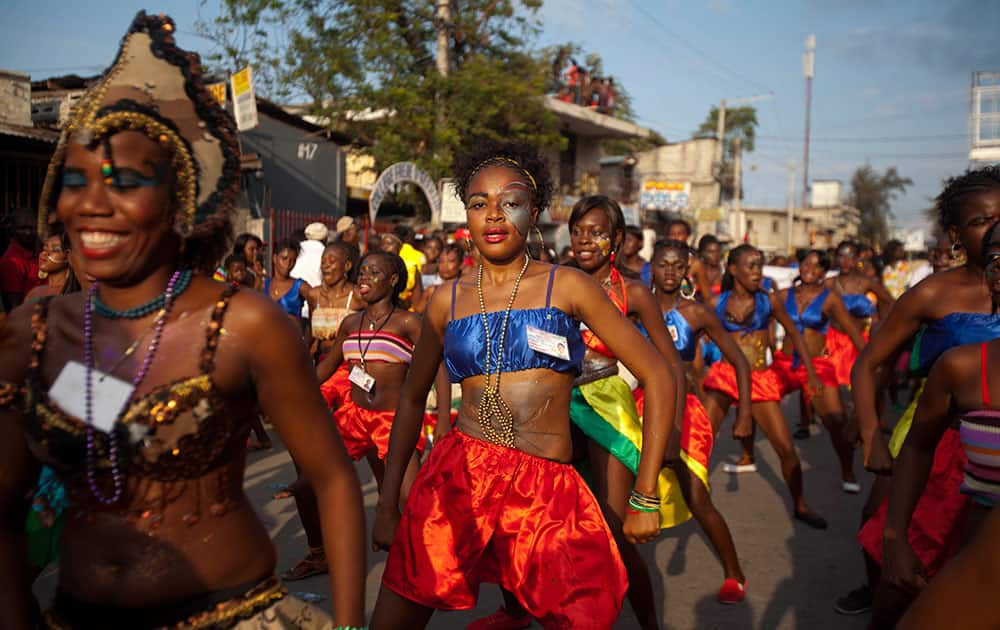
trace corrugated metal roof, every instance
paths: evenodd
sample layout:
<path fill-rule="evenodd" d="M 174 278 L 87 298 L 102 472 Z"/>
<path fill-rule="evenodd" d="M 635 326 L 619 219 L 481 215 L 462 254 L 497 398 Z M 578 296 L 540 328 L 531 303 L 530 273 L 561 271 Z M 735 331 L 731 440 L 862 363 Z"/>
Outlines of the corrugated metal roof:
<path fill-rule="evenodd" d="M 10 123 L 0 122 L 0 135 L 6 135 L 31 139 L 53 144 L 57 143 L 59 136 L 59 132 L 48 129 L 9 124 Z"/>

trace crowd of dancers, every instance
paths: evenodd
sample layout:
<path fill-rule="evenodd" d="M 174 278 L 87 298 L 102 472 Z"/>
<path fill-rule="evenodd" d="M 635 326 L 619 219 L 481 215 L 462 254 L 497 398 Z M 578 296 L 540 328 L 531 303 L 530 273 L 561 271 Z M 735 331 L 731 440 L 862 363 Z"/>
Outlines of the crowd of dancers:
<path fill-rule="evenodd" d="M 227 245 L 240 167 L 233 121 L 206 90 L 196 57 L 176 47 L 170 18 L 138 14 L 110 71 L 81 100 L 60 138 L 42 193 L 38 221 L 48 282 L 8 316 L 1 333 L 0 397 L 0 626 L 6 628 L 364 628 L 366 549 L 389 551 L 371 628 L 423 628 L 435 611 L 473 608 L 482 582 L 499 586 L 505 605 L 472 628 L 610 628 L 627 599 L 643 629 L 660 627 L 650 573 L 637 547 L 694 516 L 721 560 L 720 603 L 739 604 L 749 587 L 731 531 L 708 491 L 710 456 L 730 407 L 736 407 L 730 435 L 742 444 L 742 458 L 725 466 L 733 474 L 755 471 L 754 434 L 759 427 L 779 457 L 794 520 L 821 530 L 828 524 L 807 502 L 802 467 L 780 401 L 798 390 L 807 414 L 796 435 L 806 437 L 812 412 L 828 430 L 844 493 L 861 492 L 853 454 L 862 445 L 864 468 L 876 474 L 857 535 L 868 570 L 864 585 L 835 603 L 840 613 L 872 612 L 872 628 L 996 627 L 1000 614 L 981 599 L 994 584 L 1000 479 L 1000 168 L 986 167 L 951 178 L 936 201 L 942 240 L 932 253 L 933 273 L 904 291 L 890 291 L 856 243 L 800 253 L 791 285 L 768 276 L 763 253 L 746 243 L 724 250 L 716 237 L 704 234 L 694 250 L 690 226 L 673 221 L 644 260 L 641 238 L 612 198 L 585 196 L 571 210 L 569 264 L 550 264 L 535 223 L 551 201 L 554 186 L 546 160 L 531 146 L 486 142 L 456 159 L 453 173 L 468 223 L 454 239 L 426 239 L 427 258 L 415 250 L 412 231 L 402 227 L 360 257 L 357 231 L 348 219 L 329 245 L 325 226 L 309 226 L 305 239 L 275 245 L 270 276 L 259 262 L 260 240 L 247 234 Z M 279 580 L 273 544 L 243 490 L 247 443 L 268 447 L 263 417 L 278 431 L 299 476 L 282 495 L 294 498 L 306 535 L 305 557 Z M 923 381 L 887 442 L 883 395 L 897 380 L 897 364 Z M 334 617 L 290 595 L 284 582 L 329 572 Z M 379 493 L 370 546 L 354 459 L 370 464 Z M 31 582 L 57 555 L 60 571 L 55 600 L 42 609 L 32 595 Z M 315 268 L 309 282 L 294 270 L 308 259 Z"/>

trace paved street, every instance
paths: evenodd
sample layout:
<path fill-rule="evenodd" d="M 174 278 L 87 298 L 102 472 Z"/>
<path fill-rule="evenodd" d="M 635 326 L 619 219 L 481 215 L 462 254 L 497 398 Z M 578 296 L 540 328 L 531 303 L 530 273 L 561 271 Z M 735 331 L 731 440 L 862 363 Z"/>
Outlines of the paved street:
<path fill-rule="evenodd" d="M 659 593 L 661 619 L 667 628 L 711 630 L 758 628 L 851 630 L 865 628 L 867 616 L 851 618 L 839 615 L 832 611 L 833 600 L 858 585 L 864 571 L 854 538 L 864 494 L 852 496 L 841 493 L 833 452 L 825 432 L 796 444 L 804 461 L 807 497 L 815 509 L 828 519 L 831 528 L 820 532 L 792 522 L 789 513 L 789 502 L 774 452 L 762 437 L 757 437 L 759 473 L 735 477 L 723 472 L 721 462 L 735 458 L 739 448 L 726 434 L 731 425 L 727 421 L 713 457 L 711 478 L 714 499 L 730 524 L 748 581 L 748 598 L 742 605 L 727 607 L 717 603 L 714 596 L 722 580 L 721 568 L 694 521 L 664 533 L 656 543 L 645 546 L 644 553 L 654 570 L 654 587 Z M 278 572 L 286 570 L 305 553 L 305 541 L 292 500 L 270 501 L 273 485 L 292 481 L 295 474 L 287 454 L 277 441 L 273 451 L 251 454 L 246 483 L 248 494 L 258 508 L 278 548 Z M 483 586 L 479 607 L 469 612 L 435 613 L 429 628 L 464 628 L 469 621 L 494 611 L 501 601 L 495 588 Z M 386 554 L 370 554 L 366 601 L 370 612 L 375 603 Z M 289 584 L 290 590 L 316 593 L 325 596 L 322 606 L 329 607 L 329 583 L 325 576 Z M 376 499 L 375 484 L 365 463 L 358 464 L 370 524 Z M 50 594 L 56 578 L 51 570 L 40 580 L 37 591 Z M 637 627 L 627 603 L 617 628 Z M 794 397 L 785 401 L 785 411 L 789 418 L 797 417 L 797 402 Z"/>

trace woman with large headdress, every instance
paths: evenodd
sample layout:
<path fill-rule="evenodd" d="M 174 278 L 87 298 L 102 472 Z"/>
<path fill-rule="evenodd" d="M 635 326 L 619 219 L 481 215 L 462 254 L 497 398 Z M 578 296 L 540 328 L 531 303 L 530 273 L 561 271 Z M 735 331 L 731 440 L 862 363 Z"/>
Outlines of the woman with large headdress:
<path fill-rule="evenodd" d="M 239 166 L 233 121 L 204 88 L 198 57 L 174 46 L 172 20 L 140 13 L 125 36 L 114 64 L 81 101 L 63 131 L 42 192 L 40 226 L 60 222 L 93 282 L 87 292 L 53 298 L 14 312 L 0 336 L 0 356 L 23 358 L 0 365 L 0 517 L 4 525 L 0 537 L 0 628 L 34 628 L 30 586 L 22 576 L 17 526 L 24 521 L 24 492 L 36 478 L 40 462 L 50 465 L 66 486 L 70 501 L 62 543 L 59 590 L 45 621 L 48 626 L 76 628 L 226 627 L 254 617 L 259 627 L 314 627 L 330 622 L 325 613 L 291 597 L 273 574 L 276 557 L 268 535 L 243 492 L 244 445 L 257 405 L 270 417 L 316 489 L 330 553 L 336 623 L 363 624 L 363 518 L 357 478 L 328 418 L 305 348 L 285 314 L 262 296 L 225 287 L 193 271 L 212 269 L 226 247 Z"/>

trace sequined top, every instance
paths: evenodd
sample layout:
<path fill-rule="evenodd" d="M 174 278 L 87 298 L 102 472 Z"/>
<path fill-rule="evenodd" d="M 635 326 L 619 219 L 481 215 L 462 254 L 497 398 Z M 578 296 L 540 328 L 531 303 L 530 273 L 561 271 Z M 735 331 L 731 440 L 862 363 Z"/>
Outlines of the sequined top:
<path fill-rule="evenodd" d="M 197 479 L 225 464 L 244 447 L 247 428 L 239 415 L 228 408 L 212 378 L 216 350 L 222 329 L 222 321 L 236 287 L 226 288 L 215 305 L 206 333 L 206 342 L 200 357 L 198 375 L 166 383 L 135 399 L 122 411 L 115 425 L 125 476 L 163 482 Z M 40 461 L 53 467 L 62 479 L 83 479 L 85 475 L 87 425 L 84 421 L 66 413 L 50 400 L 40 374 L 46 342 L 48 299 L 37 304 L 32 320 L 32 344 L 27 376 L 22 386 L 0 382 L 0 407 L 15 407 L 20 409 L 29 448 Z M 99 478 L 110 478 L 109 440 L 106 434 L 96 431 L 96 466 Z"/>

